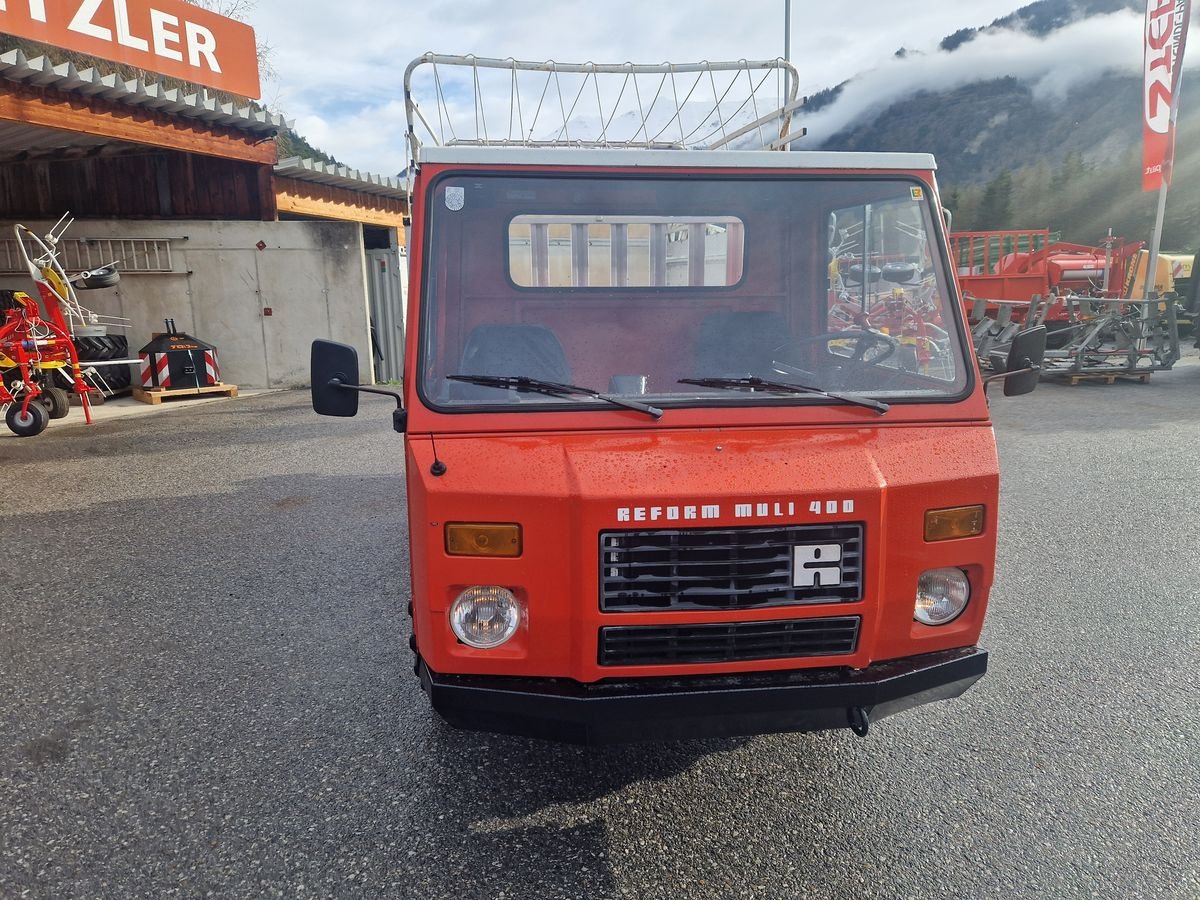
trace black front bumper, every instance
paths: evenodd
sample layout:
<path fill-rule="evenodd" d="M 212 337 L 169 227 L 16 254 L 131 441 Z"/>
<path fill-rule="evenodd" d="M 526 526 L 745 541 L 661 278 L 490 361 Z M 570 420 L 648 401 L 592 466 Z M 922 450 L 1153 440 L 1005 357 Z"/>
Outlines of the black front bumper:
<path fill-rule="evenodd" d="M 735 736 L 834 729 L 876 720 L 926 703 L 960 696 L 986 672 L 987 652 L 976 646 L 883 662 L 861 670 L 834 668 L 676 678 L 657 677 L 583 684 L 565 679 L 440 675 L 418 660 L 418 674 L 435 710 L 454 727 L 582 744 L 602 744 Z"/>

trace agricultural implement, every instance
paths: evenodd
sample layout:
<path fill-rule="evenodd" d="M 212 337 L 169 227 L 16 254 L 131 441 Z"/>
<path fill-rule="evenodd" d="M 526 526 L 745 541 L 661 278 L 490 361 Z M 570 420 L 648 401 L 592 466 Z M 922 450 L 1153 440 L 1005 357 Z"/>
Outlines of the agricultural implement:
<path fill-rule="evenodd" d="M 0 370 L 4 371 L 0 384 L 0 404 L 7 404 L 5 420 L 10 430 L 19 436 L 34 436 L 45 430 L 51 418 L 62 418 L 69 411 L 70 401 L 66 391 L 48 384 L 49 370 L 67 364 L 74 364 L 77 372 L 78 363 L 70 337 L 53 323 L 41 318 L 35 300 L 27 294 L 15 292 L 4 302 L 4 320 L 0 328 Z"/>
<path fill-rule="evenodd" d="M 15 226 L 16 242 L 30 275 L 37 287 L 41 303 L 25 292 L 10 292 L 0 306 L 0 406 L 6 406 L 5 421 L 10 430 L 19 436 L 34 436 L 44 431 L 51 419 L 66 416 L 71 408 L 70 393 L 77 394 L 87 424 L 92 424 L 90 394 L 93 390 L 85 380 L 74 338 L 76 326 L 100 322 L 100 317 L 81 306 L 72 282 L 87 288 L 112 286 L 119 277 L 112 265 L 69 278 L 60 262 L 56 246 L 71 221 L 66 215 L 42 238 L 20 223 Z M 56 372 L 71 390 L 55 385 L 52 377 Z"/>
<path fill-rule="evenodd" d="M 884 353 L 896 353 L 899 365 L 905 370 L 926 375 L 936 374 L 943 365 L 950 340 L 947 323 L 942 316 L 937 284 L 928 258 L 918 259 L 901 254 L 880 254 L 877 247 L 873 252 L 864 238 L 863 223 L 854 222 L 844 229 L 835 220 L 830 242 L 829 313 L 830 331 L 860 332 L 864 329 L 881 336 L 875 348 L 863 347 L 860 351 L 866 359 Z M 885 241 L 901 242 L 912 229 L 908 223 L 897 223 L 894 227 L 895 234 L 883 236 Z M 834 352 L 856 352 L 834 341 Z"/>
<path fill-rule="evenodd" d="M 1049 230 L 958 232 L 951 235 L 951 253 L 970 322 L 977 355 L 985 365 L 995 351 L 1003 351 L 1022 328 L 1045 325 L 1052 335 L 1043 370 L 1044 375 L 1142 375 L 1171 368 L 1179 358 L 1178 323 L 1171 261 L 1161 260 L 1154 287 L 1160 299 L 1146 300 L 1143 289 L 1147 261 L 1143 243 L 1129 243 L 1111 236 L 1096 247 L 1051 240 Z"/>

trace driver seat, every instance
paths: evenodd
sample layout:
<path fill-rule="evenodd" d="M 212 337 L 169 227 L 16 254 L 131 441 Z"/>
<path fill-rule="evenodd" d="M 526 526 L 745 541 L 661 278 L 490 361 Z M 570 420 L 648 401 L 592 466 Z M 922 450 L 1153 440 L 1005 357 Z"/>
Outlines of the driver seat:
<path fill-rule="evenodd" d="M 571 383 L 570 369 L 560 341 L 552 331 L 542 326 L 521 324 L 484 324 L 476 327 L 467 335 L 458 372 L 463 374 L 509 376 L 522 376 L 560 383 Z M 504 395 L 495 388 L 459 382 L 452 385 L 451 392 L 452 399 L 474 401 L 503 399 Z"/>
<path fill-rule="evenodd" d="M 789 332 L 787 324 L 780 313 L 772 311 L 739 311 L 713 313 L 702 319 L 698 328 L 695 342 L 694 377 L 734 377 L 755 376 L 768 379 L 779 376 L 772 369 L 773 351 L 788 340 Z"/>

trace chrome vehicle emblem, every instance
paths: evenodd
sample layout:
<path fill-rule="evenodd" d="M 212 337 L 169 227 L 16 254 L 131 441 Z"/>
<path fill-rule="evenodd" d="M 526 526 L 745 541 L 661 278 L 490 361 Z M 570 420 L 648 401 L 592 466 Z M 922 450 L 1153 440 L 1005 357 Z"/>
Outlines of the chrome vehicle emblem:
<path fill-rule="evenodd" d="M 840 544 L 813 544 L 793 546 L 793 586 L 798 588 L 821 587 L 833 587 L 842 584 L 842 570 L 840 565 L 842 558 L 842 549 Z"/>

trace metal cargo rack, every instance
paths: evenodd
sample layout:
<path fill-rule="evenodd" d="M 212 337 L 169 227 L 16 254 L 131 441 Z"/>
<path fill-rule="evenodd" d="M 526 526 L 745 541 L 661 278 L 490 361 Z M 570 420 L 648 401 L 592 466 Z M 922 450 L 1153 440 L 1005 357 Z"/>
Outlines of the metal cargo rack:
<path fill-rule="evenodd" d="M 670 149 L 786 149 L 806 131 L 790 129 L 793 115 L 806 101 L 797 98 L 798 78 L 795 68 L 785 60 L 642 64 L 617 64 L 538 62 L 427 53 L 413 61 L 405 71 L 404 84 L 410 154 L 418 163 L 423 139 L 437 146 L 491 146 Z M 432 109 L 419 105 L 416 95 L 430 98 Z"/>

